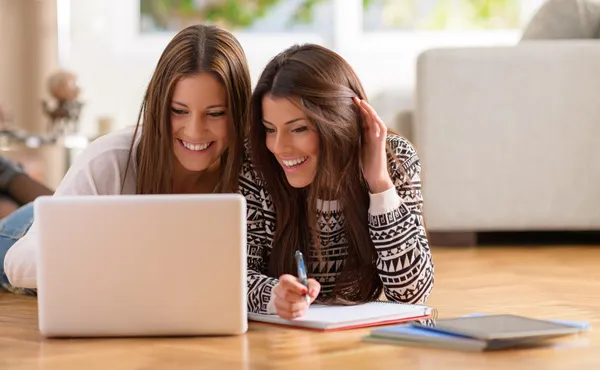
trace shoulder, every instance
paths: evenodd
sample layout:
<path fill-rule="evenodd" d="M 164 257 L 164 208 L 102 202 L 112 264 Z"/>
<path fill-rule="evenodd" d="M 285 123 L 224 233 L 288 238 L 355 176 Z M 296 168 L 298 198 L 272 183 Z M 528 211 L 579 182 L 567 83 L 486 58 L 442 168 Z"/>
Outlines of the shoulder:
<path fill-rule="evenodd" d="M 131 146 L 134 133 L 136 127 L 127 127 L 110 133 L 97 138 L 89 144 L 85 150 L 78 156 L 78 161 L 83 162 L 87 162 L 100 159 L 111 159 L 128 158 L 130 153 Z"/>
<path fill-rule="evenodd" d="M 412 177 L 420 172 L 421 166 L 417 151 L 413 145 L 405 138 L 396 134 L 387 134 L 388 156 L 388 160 L 393 177 L 399 176 L 403 177 L 407 173 L 409 177 Z"/>
<path fill-rule="evenodd" d="M 90 143 L 87 149 L 90 153 L 99 152 L 122 151 L 124 150 L 129 151 L 136 128 L 135 126 L 129 126 L 114 131 L 99 137 Z M 143 128 L 140 126 L 137 133 L 137 137 L 139 138 Z"/>
<path fill-rule="evenodd" d="M 128 164 L 133 168 L 132 172 L 135 172 L 135 162 L 134 157 L 130 158 L 131 146 L 134 133 L 135 127 L 128 127 L 110 133 L 100 137 L 91 142 L 83 152 L 78 155 L 66 174 L 57 190 L 58 194 L 76 192 L 79 186 L 87 186 L 92 185 L 97 188 L 99 192 L 103 192 L 104 185 L 110 187 L 105 192 L 114 192 L 117 187 L 117 184 L 121 184 L 122 177 Z"/>
<path fill-rule="evenodd" d="M 416 150 L 412 144 L 405 138 L 399 135 L 395 134 L 390 134 L 390 132 L 387 136 L 387 142 L 388 146 L 395 155 L 402 158 L 408 158 L 416 156 L 417 154 Z"/>

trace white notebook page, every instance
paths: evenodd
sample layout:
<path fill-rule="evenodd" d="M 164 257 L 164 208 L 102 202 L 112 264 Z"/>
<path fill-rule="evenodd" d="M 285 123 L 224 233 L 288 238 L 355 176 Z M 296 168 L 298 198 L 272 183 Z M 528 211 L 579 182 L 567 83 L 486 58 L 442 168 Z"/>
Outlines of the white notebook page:
<path fill-rule="evenodd" d="M 271 315 L 249 314 L 249 318 L 258 321 L 285 324 L 295 326 L 304 326 L 324 328 L 327 327 L 337 327 L 345 325 L 362 324 L 391 320 L 424 316 L 431 314 L 431 308 L 425 306 L 393 303 L 377 302 L 372 302 L 364 304 L 351 306 L 332 306 L 312 304 L 305 316 L 292 320 L 283 319 L 276 315 Z"/>
<path fill-rule="evenodd" d="M 329 323 L 340 323 L 357 321 L 361 321 L 367 319 L 377 319 L 391 316 L 394 317 L 407 317 L 424 315 L 426 307 L 420 306 L 396 304 L 392 303 L 374 302 L 352 306 L 338 306 L 312 305 L 305 316 L 295 320 Z"/>

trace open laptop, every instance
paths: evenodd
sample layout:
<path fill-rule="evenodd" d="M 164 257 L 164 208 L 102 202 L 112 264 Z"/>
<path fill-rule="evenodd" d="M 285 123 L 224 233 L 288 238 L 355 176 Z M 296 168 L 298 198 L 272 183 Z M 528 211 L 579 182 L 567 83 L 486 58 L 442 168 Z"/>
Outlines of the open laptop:
<path fill-rule="evenodd" d="M 37 244 L 39 329 L 42 335 L 48 337 L 180 336 L 217 335 L 237 335 L 247 332 L 246 261 L 246 201 L 239 194 L 211 194 L 207 195 L 145 195 L 40 197 L 35 201 L 34 208 Z"/>

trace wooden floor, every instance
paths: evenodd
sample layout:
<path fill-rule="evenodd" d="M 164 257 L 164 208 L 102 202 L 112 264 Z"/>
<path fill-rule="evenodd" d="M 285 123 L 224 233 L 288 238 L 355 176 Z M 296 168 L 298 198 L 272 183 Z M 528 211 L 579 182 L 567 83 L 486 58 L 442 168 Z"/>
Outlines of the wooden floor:
<path fill-rule="evenodd" d="M 126 369 L 274 369 L 278 368 L 310 370 L 325 369 L 536 369 L 600 369 L 600 335 L 597 330 L 572 338 L 562 340 L 550 347 L 489 353 L 470 353 L 436 349 L 408 348 L 359 342 L 368 330 L 321 333 L 287 329 L 260 324 L 252 324 L 247 335 L 231 338 L 152 339 L 73 340 L 42 340 L 37 331 L 36 300 L 0 293 L 0 369 L 109 369 L 113 370 Z M 436 276 L 434 292 L 428 304 L 438 308 L 440 318 L 473 313 L 511 313 L 536 317 L 588 321 L 593 327 L 600 326 L 600 247 L 486 247 L 475 248 L 434 248 Z"/>

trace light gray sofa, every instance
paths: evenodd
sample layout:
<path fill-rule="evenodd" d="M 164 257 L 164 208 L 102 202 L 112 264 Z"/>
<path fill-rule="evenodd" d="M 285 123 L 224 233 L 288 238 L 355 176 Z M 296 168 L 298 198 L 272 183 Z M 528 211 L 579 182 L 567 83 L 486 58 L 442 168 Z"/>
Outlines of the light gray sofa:
<path fill-rule="evenodd" d="M 531 41 L 508 47 L 480 47 L 435 49 L 424 52 L 418 59 L 415 107 L 412 116 L 412 139 L 421 157 L 425 217 L 429 233 L 468 233 L 485 231 L 600 230 L 600 42 L 596 40 L 558 40 L 552 41 Z"/>

